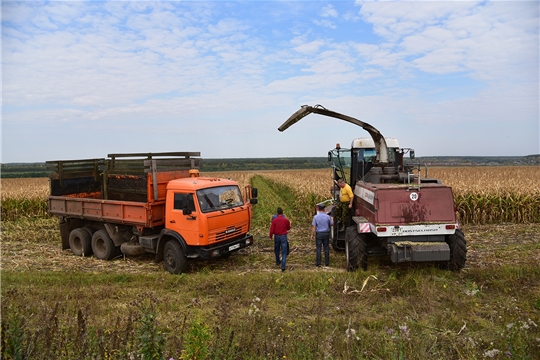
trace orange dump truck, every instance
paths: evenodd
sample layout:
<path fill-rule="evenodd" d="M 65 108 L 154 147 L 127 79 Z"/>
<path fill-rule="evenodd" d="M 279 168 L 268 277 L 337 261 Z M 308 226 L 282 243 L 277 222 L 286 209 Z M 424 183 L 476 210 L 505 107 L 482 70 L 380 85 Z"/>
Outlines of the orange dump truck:
<path fill-rule="evenodd" d="M 199 176 L 200 152 L 176 152 L 174 153 L 109 154 L 107 159 L 52 161 L 45 162 L 50 173 L 50 195 L 48 199 L 48 209 L 51 214 L 58 216 L 63 249 L 69 249 L 77 256 L 93 256 L 103 260 L 110 260 L 123 254 L 133 256 L 148 253 L 155 254 L 156 261 L 164 261 L 165 267 L 170 273 L 178 274 L 186 271 L 188 258 L 210 259 L 220 257 L 227 257 L 232 253 L 253 244 L 253 236 L 249 233 L 253 204 L 257 203 L 257 189 L 247 186 L 243 189 L 233 180 Z"/>

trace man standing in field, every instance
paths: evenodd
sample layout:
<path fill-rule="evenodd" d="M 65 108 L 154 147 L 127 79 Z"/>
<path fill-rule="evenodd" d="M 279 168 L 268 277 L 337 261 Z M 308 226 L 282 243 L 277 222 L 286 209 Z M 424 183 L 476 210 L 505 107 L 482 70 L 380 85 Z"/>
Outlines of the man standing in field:
<path fill-rule="evenodd" d="M 343 179 L 339 179 L 336 183 L 340 188 L 340 203 L 337 209 L 337 215 L 341 223 L 340 227 L 338 231 L 344 231 L 348 223 L 349 209 L 351 209 L 354 197 L 354 195 L 350 186 Z"/>
<path fill-rule="evenodd" d="M 315 237 L 316 243 L 316 266 L 319 267 L 321 266 L 321 251 L 324 246 L 325 262 L 325 266 L 329 266 L 329 244 L 330 230 L 333 224 L 333 219 L 328 215 L 324 211 L 326 206 L 322 203 L 317 205 L 317 213 L 314 217 L 312 222 L 311 239 Z"/>
<path fill-rule="evenodd" d="M 287 234 L 291 227 L 290 222 L 283 214 L 282 208 L 278 207 L 277 210 L 277 216 L 274 216 L 271 223 L 270 232 L 270 239 L 274 238 L 274 249 L 276 260 L 276 265 L 281 265 L 281 270 L 285 271 L 286 267 L 286 263 L 288 240 Z M 281 261 L 280 258 L 280 251 L 281 253 Z"/>

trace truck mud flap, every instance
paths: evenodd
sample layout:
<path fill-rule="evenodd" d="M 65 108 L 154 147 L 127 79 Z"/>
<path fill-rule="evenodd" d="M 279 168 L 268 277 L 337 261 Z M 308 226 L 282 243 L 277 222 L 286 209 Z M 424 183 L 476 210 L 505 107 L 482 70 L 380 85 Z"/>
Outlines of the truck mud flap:
<path fill-rule="evenodd" d="M 62 248 L 63 250 L 68 249 L 70 248 L 69 241 L 70 231 L 70 226 L 69 222 L 63 219 L 60 219 L 59 223 L 59 227 L 61 236 L 62 244 Z"/>

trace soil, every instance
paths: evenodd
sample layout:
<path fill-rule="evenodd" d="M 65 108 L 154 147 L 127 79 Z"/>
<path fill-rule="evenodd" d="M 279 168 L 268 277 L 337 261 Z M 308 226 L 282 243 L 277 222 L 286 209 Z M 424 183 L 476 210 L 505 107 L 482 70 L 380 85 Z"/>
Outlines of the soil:
<path fill-rule="evenodd" d="M 3 271 L 72 271 L 95 272 L 108 271 L 118 273 L 148 273 L 165 271 L 162 263 L 156 263 L 152 254 L 135 257 L 120 256 L 110 261 L 99 260 L 94 257 L 84 257 L 74 256 L 70 250 L 62 250 L 60 244 L 60 235 L 53 220 L 36 223 L 31 229 L 18 230 L 15 225 L 3 221 L 2 228 L 1 266 Z M 516 264 L 540 264 L 540 224 L 501 224 L 499 225 L 487 225 L 467 226 L 463 228 L 467 243 L 467 261 L 464 271 L 468 269 L 483 269 L 491 266 Z M 189 272 L 198 271 L 202 268 L 209 267 L 215 271 L 280 271 L 274 265 L 273 242 L 265 235 L 266 231 L 255 231 L 255 245 L 232 255 L 229 259 L 219 259 L 211 261 L 189 261 L 190 268 Z M 315 249 L 309 238 L 309 229 L 295 229 L 290 234 L 291 253 L 287 260 L 288 270 L 317 270 L 314 266 Z M 331 265 L 323 271 L 345 271 L 345 260 L 344 253 L 331 250 Z M 379 266 L 388 267 L 400 266 L 385 260 L 373 260 L 369 261 L 379 261 Z"/>

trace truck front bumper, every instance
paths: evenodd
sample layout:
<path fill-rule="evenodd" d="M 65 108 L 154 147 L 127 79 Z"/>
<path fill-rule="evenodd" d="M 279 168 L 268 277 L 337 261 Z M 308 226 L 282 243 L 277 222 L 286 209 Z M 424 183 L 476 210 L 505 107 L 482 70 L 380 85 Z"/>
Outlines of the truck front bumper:
<path fill-rule="evenodd" d="M 202 247 L 198 249 L 198 257 L 205 260 L 213 258 L 228 256 L 230 254 L 241 249 L 253 245 L 253 235 L 248 233 L 245 236 L 227 241 L 214 244 L 206 247 Z"/>

